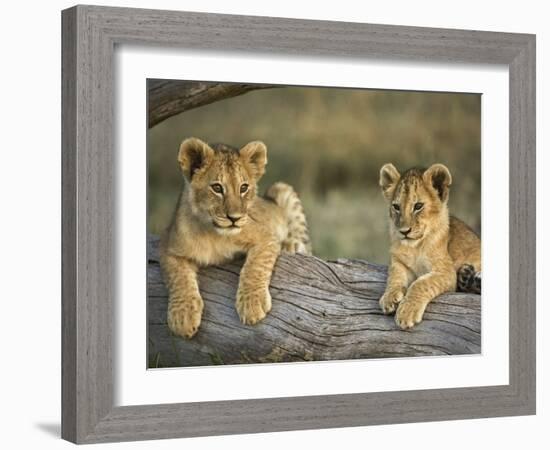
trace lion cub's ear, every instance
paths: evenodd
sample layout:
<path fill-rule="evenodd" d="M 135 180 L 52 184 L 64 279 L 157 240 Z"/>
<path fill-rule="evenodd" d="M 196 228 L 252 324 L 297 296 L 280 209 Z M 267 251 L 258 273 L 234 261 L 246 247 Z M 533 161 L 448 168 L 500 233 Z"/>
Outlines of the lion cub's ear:
<path fill-rule="evenodd" d="M 380 173 L 379 184 L 382 189 L 383 194 L 387 201 L 391 200 L 396 186 L 400 179 L 400 174 L 393 164 L 389 163 L 381 167 Z"/>
<path fill-rule="evenodd" d="M 449 192 L 449 187 L 452 183 L 452 179 L 451 174 L 449 170 L 445 165 L 441 164 L 434 164 L 425 171 L 423 176 L 426 183 L 433 187 L 433 188 L 437 193 L 441 201 L 444 203 L 448 200 Z"/>
<path fill-rule="evenodd" d="M 242 148 L 238 151 L 242 160 L 252 168 L 253 174 L 257 181 L 265 172 L 265 167 L 267 163 L 267 147 L 263 142 L 259 141 L 254 141 L 247 144 Z"/>
<path fill-rule="evenodd" d="M 178 161 L 181 167 L 182 172 L 189 181 L 195 172 L 206 164 L 214 155 L 214 150 L 204 142 L 196 138 L 187 138 L 181 143 L 178 155 Z"/>

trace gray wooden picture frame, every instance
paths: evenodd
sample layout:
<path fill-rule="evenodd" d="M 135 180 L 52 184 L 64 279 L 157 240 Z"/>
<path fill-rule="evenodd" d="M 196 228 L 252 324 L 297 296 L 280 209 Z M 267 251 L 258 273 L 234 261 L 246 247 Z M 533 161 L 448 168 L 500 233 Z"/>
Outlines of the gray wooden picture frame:
<path fill-rule="evenodd" d="M 535 414 L 535 35 L 256 17 L 89 6 L 76 6 L 62 12 L 62 333 L 62 438 L 78 443 L 87 443 L 278 431 Z M 225 401 L 114 407 L 113 397 L 113 349 L 115 262 L 113 258 L 115 198 L 114 187 L 114 77 L 113 56 L 116 44 L 141 44 L 202 50 L 252 51 L 266 54 L 385 59 L 507 65 L 509 70 L 510 183 L 509 384 L 496 386 Z"/>

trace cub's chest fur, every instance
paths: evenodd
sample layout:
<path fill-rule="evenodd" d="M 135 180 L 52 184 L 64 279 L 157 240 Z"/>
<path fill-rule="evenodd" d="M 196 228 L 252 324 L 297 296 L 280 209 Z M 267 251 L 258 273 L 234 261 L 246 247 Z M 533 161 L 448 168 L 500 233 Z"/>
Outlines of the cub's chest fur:
<path fill-rule="evenodd" d="M 417 278 L 431 271 L 432 265 L 430 258 L 422 249 L 408 246 L 401 244 L 399 244 L 393 249 L 394 257 L 410 270 L 415 276 Z"/>
<path fill-rule="evenodd" d="M 220 236 L 213 234 L 208 234 L 204 233 L 185 240 L 185 253 L 189 258 L 194 260 L 199 265 L 204 266 L 223 263 L 232 259 L 243 253 L 243 248 L 227 236 Z"/>

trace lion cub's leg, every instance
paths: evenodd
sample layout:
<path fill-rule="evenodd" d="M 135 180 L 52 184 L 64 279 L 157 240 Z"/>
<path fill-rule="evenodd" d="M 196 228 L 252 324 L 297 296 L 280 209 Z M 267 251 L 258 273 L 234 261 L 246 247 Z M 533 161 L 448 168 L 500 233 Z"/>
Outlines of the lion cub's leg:
<path fill-rule="evenodd" d="M 161 255 L 161 266 L 163 271 L 164 277 L 169 293 L 169 299 L 167 321 L 169 327 L 172 332 L 183 337 L 190 338 L 194 336 L 200 326 L 203 308 L 203 301 L 199 292 L 197 277 L 197 266 L 184 258 L 168 255 Z"/>
<path fill-rule="evenodd" d="M 246 259 L 240 274 L 236 303 L 236 308 L 242 323 L 251 325 L 256 323 L 263 319 L 271 309 L 271 296 L 269 292 L 269 285 L 274 266 L 281 249 L 280 244 L 268 242 L 253 247 L 248 251 Z"/>
<path fill-rule="evenodd" d="M 421 322 L 426 306 L 437 296 L 445 292 L 454 291 L 456 284 L 456 275 L 452 263 L 438 268 L 436 266 L 432 272 L 423 275 L 414 281 L 410 286 L 405 297 L 399 305 L 396 312 L 395 321 L 402 329 L 408 329 Z"/>
<path fill-rule="evenodd" d="M 398 261 L 393 258 L 392 259 L 389 270 L 387 283 L 384 295 L 380 298 L 379 303 L 382 310 L 385 314 L 389 314 L 393 313 L 406 294 L 407 289 L 412 279 L 412 275 L 408 268 Z"/>
<path fill-rule="evenodd" d="M 461 292 L 469 292 L 479 294 L 481 294 L 481 282 L 482 276 L 480 271 L 476 271 L 475 267 L 470 264 L 464 264 L 457 270 L 457 290 Z"/>

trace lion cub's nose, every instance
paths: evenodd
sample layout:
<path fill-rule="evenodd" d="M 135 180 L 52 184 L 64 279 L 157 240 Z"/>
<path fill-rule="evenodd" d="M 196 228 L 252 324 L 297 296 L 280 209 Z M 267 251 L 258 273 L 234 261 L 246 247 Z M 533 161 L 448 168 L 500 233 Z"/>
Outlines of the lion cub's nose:
<path fill-rule="evenodd" d="M 406 237 L 410 232 L 411 230 L 410 226 L 409 228 L 404 228 L 399 230 L 402 235 Z"/>
<path fill-rule="evenodd" d="M 234 224 L 240 219 L 243 217 L 243 214 L 233 213 L 231 214 L 227 214 L 227 218 Z"/>

